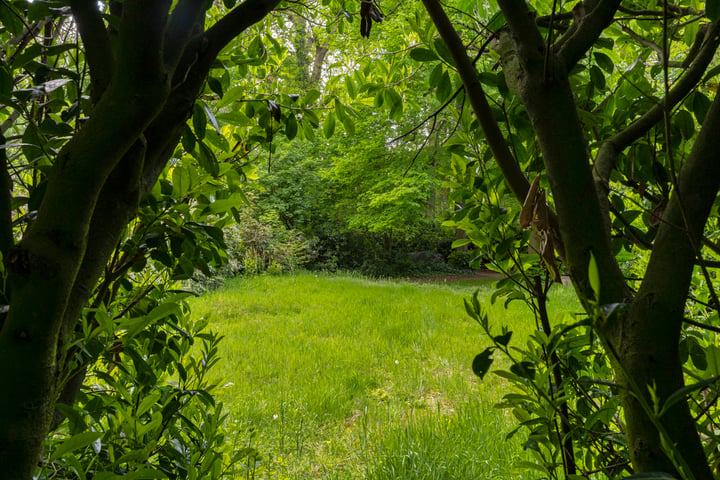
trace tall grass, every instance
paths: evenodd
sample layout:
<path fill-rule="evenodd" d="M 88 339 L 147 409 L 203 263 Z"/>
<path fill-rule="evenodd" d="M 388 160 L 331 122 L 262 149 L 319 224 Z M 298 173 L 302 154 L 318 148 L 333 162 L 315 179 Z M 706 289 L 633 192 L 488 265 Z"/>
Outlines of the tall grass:
<path fill-rule="evenodd" d="M 519 436 L 506 443 L 505 436 L 514 426 L 507 413 L 491 407 L 506 393 L 502 379 L 489 375 L 482 383 L 471 373 L 470 362 L 486 345 L 479 328 L 466 316 L 462 300 L 478 288 L 486 299 L 492 291 L 488 284 L 420 284 L 390 281 L 376 281 L 350 275 L 300 274 L 287 276 L 264 276 L 231 280 L 224 288 L 197 299 L 192 307 L 196 315 L 210 317 L 214 328 L 226 336 L 221 344 L 222 363 L 215 369 L 216 381 L 222 386 L 220 398 L 228 407 L 240 444 L 254 447 L 261 456 L 245 458 L 245 468 L 236 472 L 236 478 L 267 478 L 288 479 L 311 478 L 432 479 L 523 478 L 512 466 L 523 454 Z M 490 317 L 497 325 L 507 324 L 521 341 L 535 326 L 524 307 L 519 304 L 506 309 L 499 305 L 489 307 Z M 572 310 L 571 296 L 560 289 L 555 314 Z"/>

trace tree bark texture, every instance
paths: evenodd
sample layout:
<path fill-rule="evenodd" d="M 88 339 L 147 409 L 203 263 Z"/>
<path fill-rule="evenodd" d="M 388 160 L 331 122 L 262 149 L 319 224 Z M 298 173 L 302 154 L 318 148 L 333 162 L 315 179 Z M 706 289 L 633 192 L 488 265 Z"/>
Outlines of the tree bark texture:
<path fill-rule="evenodd" d="M 0 325 L 0 382 L 7 390 L 0 397 L 0 471 L 3 478 L 30 480 L 41 455 L 42 444 L 52 420 L 67 341 L 127 223 L 136 214 L 140 197 L 151 189 L 173 151 L 215 57 L 226 44 L 250 26 L 266 17 L 280 0 L 246 0 L 204 32 L 205 2 L 179 0 L 170 12 L 171 0 L 124 0 L 119 32 L 106 26 L 95 3 L 89 0 L 73 0 L 71 4 L 77 27 L 84 43 L 91 73 L 93 109 L 82 128 L 59 153 L 49 176 L 47 189 L 35 221 L 16 245 L 3 247 L 9 272 L 6 291 L 9 310 Z"/>

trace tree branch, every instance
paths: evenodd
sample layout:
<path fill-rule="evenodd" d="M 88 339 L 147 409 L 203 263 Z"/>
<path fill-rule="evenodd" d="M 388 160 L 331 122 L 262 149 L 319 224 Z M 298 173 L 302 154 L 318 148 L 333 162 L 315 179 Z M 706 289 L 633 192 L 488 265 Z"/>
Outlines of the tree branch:
<path fill-rule="evenodd" d="M 685 304 L 705 225 L 720 187 L 720 164 L 717 160 L 717 153 L 720 149 L 720 97 L 716 95 L 689 156 L 678 176 L 677 184 L 668 204 L 656 237 L 644 279 L 628 312 L 633 321 L 632 328 L 626 330 L 625 344 L 635 349 L 636 355 L 626 355 L 626 367 L 640 385 L 658 385 L 655 393 L 662 402 L 684 385 L 682 368 L 676 360 L 679 336 L 683 321 Z M 694 478 L 713 479 L 696 429 L 687 427 L 694 424 L 686 402 L 678 402 L 661 419 L 677 446 L 679 456 L 692 470 Z M 649 437 L 646 433 L 656 427 L 645 415 L 626 415 L 630 450 L 638 471 L 657 471 L 662 458 L 657 455 L 664 450 L 659 439 Z M 632 408 L 633 401 L 630 397 L 627 404 Z M 667 466 L 663 471 L 673 472 Z"/>
<path fill-rule="evenodd" d="M 496 162 L 500 168 L 512 192 L 520 202 L 524 201 L 530 186 L 528 181 L 510 150 L 505 138 L 496 121 L 474 67 L 466 53 L 464 45 L 442 7 L 437 0 L 422 0 L 439 33 L 448 47 L 456 67 L 464 85 L 467 96 L 477 117 Z"/>
<path fill-rule="evenodd" d="M 571 31 L 569 38 L 561 38 L 562 46 L 559 51 L 558 55 L 568 71 L 579 61 L 597 40 L 605 28 L 610 25 L 617 10 L 622 0 L 600 0 L 591 11 L 586 13 L 575 30 Z"/>
<path fill-rule="evenodd" d="M 136 85 L 140 82 L 155 82 L 161 79 L 169 82 L 162 57 L 164 48 L 164 39 L 171 0 L 125 0 L 122 5 L 121 32 L 118 53 L 118 60 L 115 72 L 115 80 L 131 85 Z"/>
<path fill-rule="evenodd" d="M 603 143 L 596 157 L 594 171 L 596 186 L 601 196 L 607 197 L 610 173 L 615 166 L 619 153 L 645 134 L 659 122 L 663 119 L 663 114 L 667 104 L 671 108 L 683 99 L 701 80 L 705 72 L 720 44 L 720 21 L 715 21 L 707 32 L 703 46 L 695 59 L 673 87 L 668 93 L 668 97 L 664 99 L 622 131 Z"/>
<path fill-rule="evenodd" d="M 87 247 L 75 282 L 72 289 L 64 315 L 58 341 L 58 349 L 59 381 L 65 381 L 59 387 L 59 402 L 68 405 L 72 405 L 83 383 L 85 376 L 85 367 L 68 378 L 64 378 L 67 373 L 67 349 L 78 321 L 113 251 L 119 243 L 122 233 L 131 219 L 136 213 L 140 197 L 140 178 L 146 150 L 145 139 L 140 139 L 127 153 L 110 176 L 102 189 L 92 218 L 87 237 Z M 55 428 L 64 417 L 61 412 L 56 409 L 51 430 Z"/>
<path fill-rule="evenodd" d="M 657 54 L 661 62 L 665 61 L 664 60 L 665 54 L 663 50 L 660 46 L 637 33 L 630 28 L 624 25 L 618 25 L 621 30 L 642 45 L 649 48 Z"/>
<path fill-rule="evenodd" d="M 202 32 L 202 23 L 204 19 L 206 7 L 206 3 L 195 0 L 180 0 L 172 11 L 169 21 L 165 38 L 164 57 L 164 61 L 166 68 L 170 71 L 174 70 L 182 55 L 185 49 L 194 36 Z"/>
<path fill-rule="evenodd" d="M 8 166 L 7 150 L 5 146 L 5 138 L 0 131 L 0 251 L 3 261 L 8 258 L 9 249 L 14 245 L 12 229 L 12 180 L 8 170 Z"/>
<path fill-rule="evenodd" d="M 232 40 L 246 29 L 265 18 L 280 2 L 280 0 L 246 0 L 221 19 L 206 32 L 207 47 L 206 48 L 208 54 L 214 57 Z"/>
<path fill-rule="evenodd" d="M 528 62 L 532 58 L 544 58 L 545 52 L 545 42 L 537 27 L 534 17 L 527 4 L 524 0 L 499 0 L 498 2 L 503 12 L 514 37 L 515 42 L 517 46 L 517 53 L 522 59 L 524 63 Z"/>
<path fill-rule="evenodd" d="M 508 44 L 502 56 L 505 74 L 510 69 L 517 74 L 516 86 L 534 129 L 541 149 L 556 209 L 565 252 L 566 265 L 582 301 L 593 299 L 601 304 L 626 301 L 628 290 L 610 245 L 610 231 L 597 201 L 586 194 L 594 189 L 588 147 L 577 111 L 577 107 L 564 68 L 553 55 L 546 56 L 545 45 L 523 0 L 498 0 L 510 28 L 512 44 Z M 595 258 L 603 288 L 597 299 L 588 279 L 588 268 L 592 254 Z"/>
<path fill-rule="evenodd" d="M 91 101 L 95 104 L 107 87 L 112 77 L 114 70 L 114 53 L 111 47 L 108 34 L 98 8 L 97 2 L 92 0 L 71 0 L 71 7 L 75 23 L 85 46 L 85 56 L 90 69 L 92 81 Z"/>

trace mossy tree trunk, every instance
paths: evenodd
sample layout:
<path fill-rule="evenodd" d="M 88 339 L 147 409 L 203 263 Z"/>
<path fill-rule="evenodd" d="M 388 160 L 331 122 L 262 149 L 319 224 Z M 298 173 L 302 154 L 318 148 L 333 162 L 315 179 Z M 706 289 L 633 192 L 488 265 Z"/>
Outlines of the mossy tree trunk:
<path fill-rule="evenodd" d="M 205 28 L 207 2 L 158 0 L 127 0 L 110 5 L 111 12 L 118 14 L 119 28 L 113 29 L 103 19 L 96 1 L 71 0 L 75 24 L 83 42 L 92 80 L 92 110 L 88 120 L 56 157 L 36 219 L 17 244 L 3 245 L 8 275 L 5 292 L 7 311 L 0 323 L 0 384 L 4 385 L 0 405 L 0 476 L 20 480 L 32 479 L 60 392 L 58 383 L 63 366 L 66 345 L 82 311 L 128 221 L 136 214 L 140 198 L 152 188 L 175 148 L 215 58 L 226 44 L 272 11 L 280 0 L 247 0 L 209 28 Z M 9 218 L 8 202 L 1 201 L 3 219 Z M 1 194 L 10 194 L 6 187 Z"/>
<path fill-rule="evenodd" d="M 509 87 L 518 95 L 528 114 L 540 148 L 557 215 L 557 230 L 562 239 L 564 259 L 579 297 L 590 314 L 612 360 L 616 376 L 624 391 L 622 399 L 632 465 L 635 472 L 662 472 L 705 480 L 713 479 L 694 420 L 685 399 L 678 402 L 659 419 L 650 418 L 646 409 L 653 406 L 653 394 L 661 407 L 671 395 L 685 386 L 678 350 L 685 303 L 704 227 L 720 186 L 720 163 L 716 159 L 720 146 L 720 100 L 716 95 L 689 157 L 679 174 L 654 243 L 646 274 L 637 293 L 629 289 L 610 246 L 608 180 L 616 154 L 663 120 L 663 108 L 670 108 L 686 94 L 683 78 L 662 105 L 608 141 L 596 159 L 595 170 L 567 74 L 612 22 L 621 1 L 605 0 L 585 4 L 584 16 L 551 46 L 538 29 L 535 16 L 524 0 L 498 0 L 507 24 L 499 39 L 504 74 Z M 487 141 L 511 189 L 522 203 L 528 185 L 509 149 L 492 114 L 476 72 L 459 37 L 444 10 L 436 0 L 422 0 L 450 52 Z M 703 42 L 704 51 L 695 60 L 701 73 L 718 47 L 717 22 L 712 23 Z M 600 282 L 599 299 L 591 286 L 588 271 L 592 254 L 597 264 Z M 624 312 L 605 318 L 597 307 L 614 304 L 626 304 Z M 665 445 L 674 445 L 679 457 L 671 460 Z M 691 65 L 687 75 L 700 78 Z"/>

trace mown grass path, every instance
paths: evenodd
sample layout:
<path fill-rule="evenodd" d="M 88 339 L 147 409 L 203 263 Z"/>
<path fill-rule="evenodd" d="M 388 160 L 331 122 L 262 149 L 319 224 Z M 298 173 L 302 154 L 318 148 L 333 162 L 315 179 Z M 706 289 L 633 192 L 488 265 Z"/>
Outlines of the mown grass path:
<path fill-rule="evenodd" d="M 482 383 L 471 373 L 472 357 L 487 345 L 478 328 L 465 313 L 462 301 L 478 288 L 487 299 L 491 291 L 489 280 L 438 284 L 370 280 L 349 275 L 299 274 L 235 279 L 221 289 L 198 298 L 192 306 L 196 316 L 211 316 L 212 327 L 226 336 L 221 344 L 222 359 L 214 372 L 220 391 L 238 435 L 237 444 L 254 446 L 262 457 L 237 473 L 237 478 L 299 479 L 303 478 L 342 479 L 459 479 L 522 478 L 511 466 L 522 454 L 519 437 L 506 443 L 505 436 L 514 426 L 509 414 L 492 407 L 507 392 L 501 379 L 490 374 Z M 490 317 L 498 326 L 505 324 L 520 337 L 534 329 L 534 322 L 520 303 L 508 309 L 489 305 Z"/>

